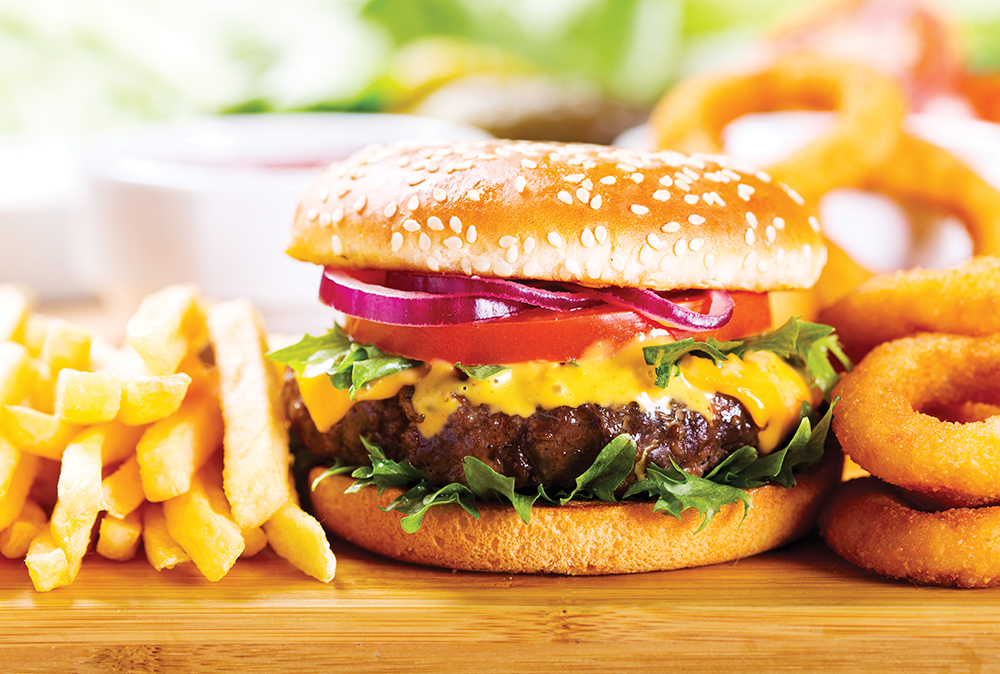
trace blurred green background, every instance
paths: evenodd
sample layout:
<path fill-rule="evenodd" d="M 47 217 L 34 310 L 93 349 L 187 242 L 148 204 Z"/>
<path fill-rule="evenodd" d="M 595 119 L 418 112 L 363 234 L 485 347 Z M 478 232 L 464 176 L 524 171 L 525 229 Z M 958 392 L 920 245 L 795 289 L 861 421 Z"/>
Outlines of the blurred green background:
<path fill-rule="evenodd" d="M 487 115 L 499 85 L 508 100 L 566 108 L 560 124 L 587 124 L 581 111 L 603 105 L 601 118 L 617 128 L 641 119 L 655 99 L 682 74 L 734 58 L 778 20 L 804 3 L 797 0 L 235 0 L 0 0 L 0 133 L 86 134 L 136 122 L 209 113 L 321 110 L 402 110 L 432 114 L 462 101 L 478 101 Z M 954 0 L 945 7 L 964 33 L 971 69 L 1000 71 L 1000 3 L 995 0 Z M 461 79 L 464 90 L 450 92 L 441 86 Z"/>

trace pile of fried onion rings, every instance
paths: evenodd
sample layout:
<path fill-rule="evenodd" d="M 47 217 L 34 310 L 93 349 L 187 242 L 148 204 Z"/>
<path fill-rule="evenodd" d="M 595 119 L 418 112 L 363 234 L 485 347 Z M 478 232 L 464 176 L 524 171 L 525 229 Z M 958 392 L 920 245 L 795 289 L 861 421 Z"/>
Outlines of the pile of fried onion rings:
<path fill-rule="evenodd" d="M 831 498 L 820 520 L 821 533 L 835 551 L 849 561 L 877 573 L 918 583 L 969 587 L 1000 586 L 1000 416 L 995 416 L 1000 400 L 1000 291 L 1000 259 L 983 257 L 953 270 L 904 272 L 868 281 L 826 312 L 851 353 L 862 351 L 878 343 L 833 391 L 838 401 L 832 426 L 845 453 L 875 477 L 849 481 Z"/>

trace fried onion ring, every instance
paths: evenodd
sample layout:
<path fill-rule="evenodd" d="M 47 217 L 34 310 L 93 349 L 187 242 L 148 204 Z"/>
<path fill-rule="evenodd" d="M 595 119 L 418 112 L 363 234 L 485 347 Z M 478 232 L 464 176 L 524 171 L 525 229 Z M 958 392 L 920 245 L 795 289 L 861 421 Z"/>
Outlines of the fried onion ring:
<path fill-rule="evenodd" d="M 692 77 L 675 87 L 656 106 L 650 119 L 658 148 L 692 152 L 721 152 L 723 128 L 733 120 L 748 113 L 793 109 L 837 110 L 839 114 L 834 127 L 829 133 L 766 169 L 772 177 L 790 186 L 812 203 L 832 188 L 859 184 L 891 153 L 896 144 L 907 108 L 905 95 L 896 79 L 861 64 L 835 61 L 805 53 L 780 58 L 762 70 L 748 73 Z"/>
<path fill-rule="evenodd" d="M 915 583 L 972 588 L 992 587 L 1000 584 L 1000 506 L 977 508 L 958 508 L 934 512 L 915 511 L 891 486 L 869 477 L 856 479 L 842 485 L 824 508 L 819 523 L 821 533 L 832 549 L 851 563 L 886 576 L 910 580 Z"/>
<path fill-rule="evenodd" d="M 908 270 L 885 275 L 873 276 L 831 306 L 821 312 L 818 320 L 835 328 L 847 353 L 856 363 L 877 344 L 921 332 L 941 332 L 973 336 L 984 336 L 1000 332 L 1000 257 L 982 256 L 950 270 Z"/>
<path fill-rule="evenodd" d="M 968 337 L 930 333 L 896 340 L 876 347 L 833 390 L 841 398 L 834 415 L 833 428 L 846 454 L 870 473 L 897 486 L 964 505 L 1000 502 L 1000 416 L 964 424 L 944 421 L 924 412 L 967 402 L 1000 404 L 1000 337 Z"/>

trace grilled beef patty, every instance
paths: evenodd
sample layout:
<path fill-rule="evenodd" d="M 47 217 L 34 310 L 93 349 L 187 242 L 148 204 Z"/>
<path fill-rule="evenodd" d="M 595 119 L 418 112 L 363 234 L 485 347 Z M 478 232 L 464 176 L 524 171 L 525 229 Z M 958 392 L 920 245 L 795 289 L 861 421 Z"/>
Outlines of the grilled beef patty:
<path fill-rule="evenodd" d="M 746 409 L 733 397 L 717 393 L 711 402 L 714 416 L 711 420 L 677 402 L 665 410 L 647 412 L 634 402 L 624 406 L 604 407 L 594 404 L 537 411 L 528 418 L 494 413 L 459 396 L 459 404 L 440 433 L 425 439 L 416 425 L 423 420 L 412 404 L 413 386 L 405 386 L 395 397 L 379 400 L 361 401 L 352 406 L 344 418 L 325 433 L 319 433 L 303 403 L 290 369 L 286 374 L 283 401 L 291 427 L 308 449 L 322 458 L 339 458 L 348 465 L 369 465 L 371 460 L 361 441 L 362 436 L 381 447 L 387 457 L 398 462 L 405 459 L 424 472 L 431 484 L 466 483 L 461 460 L 466 456 L 476 457 L 504 476 L 514 477 L 517 488 L 533 488 L 541 484 L 571 489 L 577 477 L 590 467 L 602 448 L 619 434 L 630 433 L 637 445 L 636 461 L 669 467 L 672 461 L 693 476 L 703 476 L 733 451 L 745 445 L 756 445 L 758 430 Z M 636 480 L 633 473 L 625 483 Z"/>

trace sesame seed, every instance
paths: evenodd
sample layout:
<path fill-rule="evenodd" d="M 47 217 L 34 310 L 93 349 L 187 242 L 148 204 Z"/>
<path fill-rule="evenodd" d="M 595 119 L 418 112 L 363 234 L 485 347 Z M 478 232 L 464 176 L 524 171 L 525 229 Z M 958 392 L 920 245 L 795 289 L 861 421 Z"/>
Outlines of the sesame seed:
<path fill-rule="evenodd" d="M 330 190 L 327 188 L 323 188 L 319 191 L 318 195 L 322 203 L 326 202 L 330 194 Z"/>
<path fill-rule="evenodd" d="M 606 242 L 608 233 L 606 227 L 602 225 L 598 225 L 595 229 L 595 237 L 598 243 L 602 245 Z"/>
<path fill-rule="evenodd" d="M 478 202 L 480 199 L 481 195 L 479 190 L 472 189 L 467 191 L 466 195 L 468 199 Z"/>
<path fill-rule="evenodd" d="M 581 181 L 585 178 L 585 174 L 577 173 L 578 174 L 573 174 L 565 176 L 565 181 L 572 183 L 577 183 Z"/>
<path fill-rule="evenodd" d="M 475 227 L 471 225 L 467 228 L 466 235 L 466 239 L 470 244 L 475 242 L 477 238 L 477 231 Z"/>
<path fill-rule="evenodd" d="M 418 195 L 414 195 L 408 200 L 407 207 L 412 211 L 416 210 L 420 205 L 420 200 Z"/>
<path fill-rule="evenodd" d="M 795 190 L 790 187 L 786 185 L 781 185 L 784 190 L 794 202 L 800 206 L 804 205 L 805 201 L 802 196 L 798 194 Z"/>
<path fill-rule="evenodd" d="M 630 164 L 620 163 L 616 165 L 618 169 L 625 173 L 634 173 L 638 168 Z"/>
<path fill-rule="evenodd" d="M 419 231 L 421 227 L 417 221 L 413 219 L 406 219 L 403 223 L 403 227 L 406 231 L 411 232 Z"/>
<path fill-rule="evenodd" d="M 494 271 L 497 275 L 502 276 L 510 276 L 514 272 L 513 267 L 509 264 L 503 261 L 497 262 L 494 266 Z"/>
<path fill-rule="evenodd" d="M 665 187 L 670 187 L 673 185 L 673 181 L 670 176 L 665 175 L 659 178 L 658 182 Z"/>
<path fill-rule="evenodd" d="M 529 254 L 534 249 L 535 245 L 535 239 L 532 237 L 527 237 L 524 242 L 523 247 L 525 254 Z"/>
<path fill-rule="evenodd" d="M 647 207 L 638 204 L 634 204 L 629 208 L 634 214 L 639 215 L 643 215 L 648 214 L 649 210 Z"/>
<path fill-rule="evenodd" d="M 426 170 L 430 173 L 435 173 L 439 168 L 438 163 L 431 161 L 426 164 Z"/>
<path fill-rule="evenodd" d="M 317 208 L 313 208 L 308 211 L 307 215 L 307 219 L 312 222 L 316 221 L 319 215 L 319 211 Z"/>
<path fill-rule="evenodd" d="M 644 178 L 644 174 L 637 172 L 631 175 L 630 178 L 637 184 L 643 183 Z"/>
<path fill-rule="evenodd" d="M 341 240 L 338 235 L 335 234 L 331 236 L 331 246 L 333 254 L 340 256 L 343 252 L 343 245 Z"/>
<path fill-rule="evenodd" d="M 463 271 L 466 275 L 471 275 L 473 270 L 472 269 L 472 264 L 468 257 L 463 257 L 460 262 L 461 267 Z"/>
<path fill-rule="evenodd" d="M 565 267 L 571 274 L 575 276 L 579 276 L 583 271 L 580 265 L 576 260 L 572 258 L 568 258 L 565 262 Z"/>
<path fill-rule="evenodd" d="M 726 205 L 723 199 L 715 192 L 709 192 L 701 196 L 706 203 L 713 204 L 723 207 L 727 206 Z"/>
<path fill-rule="evenodd" d="M 588 259 L 585 264 L 587 276 L 593 279 L 597 279 L 601 276 L 602 266 L 598 260 L 592 259 Z"/>
<path fill-rule="evenodd" d="M 743 266 L 748 269 L 753 268 L 755 265 L 757 260 L 757 256 L 755 252 L 751 252 L 745 257 L 744 261 Z"/>
<path fill-rule="evenodd" d="M 515 188 L 518 193 L 523 193 L 526 186 L 526 180 L 524 176 L 517 176 L 514 184 Z"/>
<path fill-rule="evenodd" d="M 704 243 L 704 239 L 699 238 L 695 238 L 690 241 L 689 245 L 690 251 L 698 251 L 703 247 Z"/>
<path fill-rule="evenodd" d="M 676 222 L 670 222 L 665 224 L 661 227 L 661 231 L 667 233 L 671 233 L 679 231 L 681 227 L 680 223 Z"/>
<path fill-rule="evenodd" d="M 558 233 L 554 232 L 550 232 L 547 237 L 547 241 L 553 246 L 559 248 L 563 246 L 564 244 L 562 237 Z"/>
<path fill-rule="evenodd" d="M 410 186 L 415 186 L 425 181 L 425 179 L 422 175 L 415 174 L 408 177 L 407 181 Z"/>
<path fill-rule="evenodd" d="M 457 250 L 462 247 L 463 243 L 460 237 L 456 236 L 451 236 L 444 239 L 443 244 L 448 248 L 453 250 Z"/>
<path fill-rule="evenodd" d="M 754 194 L 755 190 L 752 186 L 744 183 L 740 183 L 737 189 L 737 192 L 740 198 L 741 198 L 745 201 L 749 201 L 750 197 Z"/>
<path fill-rule="evenodd" d="M 705 223 L 705 218 L 699 215 L 695 214 L 691 214 L 688 218 L 689 223 L 695 225 L 700 225 Z"/>
<path fill-rule="evenodd" d="M 569 204 L 573 204 L 573 198 L 568 191 L 562 190 L 557 195 L 558 199 L 564 203 Z"/>
<path fill-rule="evenodd" d="M 510 264 L 514 264 L 518 257 L 518 250 L 516 246 L 512 246 L 508 248 L 505 256 L 505 260 Z"/>
<path fill-rule="evenodd" d="M 318 216 L 317 220 L 319 225 L 325 227 L 330 225 L 332 221 L 332 216 L 328 213 L 324 212 Z"/>
<path fill-rule="evenodd" d="M 812 249 L 810 244 L 805 244 L 802 251 L 805 258 L 809 262 L 812 258 Z"/>
<path fill-rule="evenodd" d="M 345 181 L 341 181 L 334 186 L 333 191 L 334 195 L 338 198 L 341 198 L 349 192 L 350 188 L 349 184 Z"/>
<path fill-rule="evenodd" d="M 442 203 L 447 200 L 447 193 L 443 189 L 439 188 L 434 188 L 432 192 L 433 197 L 437 202 Z"/>
<path fill-rule="evenodd" d="M 688 193 L 691 189 L 691 183 L 683 176 L 678 176 L 677 180 L 674 181 L 674 186 Z"/>
<path fill-rule="evenodd" d="M 455 165 L 455 170 L 465 170 L 471 168 L 473 164 L 471 161 L 463 161 Z"/>
<path fill-rule="evenodd" d="M 410 159 L 409 157 L 404 155 L 398 159 L 397 163 L 399 167 L 405 167 L 410 164 Z"/>
<path fill-rule="evenodd" d="M 596 195 L 590 200 L 590 205 L 592 209 L 597 210 L 600 208 L 603 202 L 601 195 Z"/>
<path fill-rule="evenodd" d="M 602 184 L 609 185 L 615 184 L 616 180 L 617 179 L 613 176 L 605 176 L 607 177 L 603 177 L 600 181 Z"/>
<path fill-rule="evenodd" d="M 692 205 L 698 203 L 699 199 L 698 195 L 692 194 L 688 194 L 683 198 L 687 204 Z"/>
<path fill-rule="evenodd" d="M 670 193 L 666 190 L 656 190 L 653 194 L 653 199 L 660 201 L 667 201 L 670 197 Z"/>
<path fill-rule="evenodd" d="M 485 272 L 489 270 L 491 265 L 490 260 L 484 255 L 483 255 L 476 258 L 473 262 L 473 269 L 479 272 Z"/>
<path fill-rule="evenodd" d="M 345 214 L 345 210 L 343 206 L 338 206 L 334 211 L 332 215 L 332 219 L 334 223 L 339 223 L 344 220 Z"/>
<path fill-rule="evenodd" d="M 442 221 L 439 217 L 435 216 L 428 217 L 427 223 L 428 227 L 433 231 L 441 231 L 444 229 L 444 225 Z"/>
<path fill-rule="evenodd" d="M 541 270 L 540 264 L 534 260 L 530 260 L 523 266 L 523 272 L 528 276 L 536 276 Z"/>
<path fill-rule="evenodd" d="M 772 225 L 768 225 L 765 231 L 767 240 L 772 243 L 776 238 L 776 228 Z"/>
<path fill-rule="evenodd" d="M 353 207 L 356 212 L 360 213 L 365 207 L 367 203 L 366 197 L 362 194 L 355 202 Z"/>
<path fill-rule="evenodd" d="M 709 269 L 714 269 L 716 262 L 716 256 L 710 252 L 706 253 L 703 259 L 704 265 Z"/>
<path fill-rule="evenodd" d="M 755 236 L 755 230 L 751 228 L 747 228 L 745 235 L 745 240 L 747 245 L 754 245 L 756 237 Z"/>
<path fill-rule="evenodd" d="M 579 200 L 583 203 L 587 203 L 589 201 L 590 197 L 589 191 L 581 187 L 581 188 L 577 190 L 576 195 Z"/>
<path fill-rule="evenodd" d="M 436 257 L 432 256 L 427 258 L 426 263 L 428 268 L 432 271 L 436 272 L 440 270 L 440 266 L 439 262 Z"/>
<path fill-rule="evenodd" d="M 680 256 L 686 253 L 688 249 L 687 241 L 683 238 L 679 238 L 675 243 L 673 247 L 673 251 L 675 255 Z"/>
<path fill-rule="evenodd" d="M 755 177 L 765 183 L 770 183 L 772 179 L 770 175 L 763 171 L 758 171 L 755 173 Z"/>
<path fill-rule="evenodd" d="M 690 168 L 686 166 L 682 168 L 682 173 L 690 178 L 691 181 L 696 181 L 700 179 L 700 175 L 694 171 Z"/>
<path fill-rule="evenodd" d="M 661 241 L 657 234 L 652 232 L 647 235 L 646 240 L 649 245 L 656 250 L 661 250 Z"/>
<path fill-rule="evenodd" d="M 403 242 L 403 237 L 401 233 L 397 231 L 392 234 L 390 245 L 393 252 L 399 251 L 402 246 Z"/>
<path fill-rule="evenodd" d="M 815 232 L 819 232 L 821 228 L 820 224 L 818 220 L 815 216 L 809 216 L 808 221 L 811 227 Z M 775 222 L 775 226 L 777 226 L 777 222 Z"/>
<path fill-rule="evenodd" d="M 499 239 L 499 243 L 500 247 L 505 248 L 509 247 L 514 246 L 518 243 L 518 239 L 516 237 L 508 235 L 504 235 Z"/>
<path fill-rule="evenodd" d="M 537 162 L 533 160 L 525 158 L 521 160 L 521 164 L 524 168 L 533 169 L 537 168 Z"/>
<path fill-rule="evenodd" d="M 644 265 L 648 265 L 651 261 L 653 253 L 651 248 L 645 244 L 641 247 L 638 258 L 640 263 Z"/>
<path fill-rule="evenodd" d="M 583 180 L 581 184 L 582 187 L 588 190 L 592 190 L 594 186 L 593 181 L 588 178 L 588 179 Z"/>
<path fill-rule="evenodd" d="M 756 216 L 753 212 L 747 212 L 746 217 L 748 223 L 752 228 L 756 228 L 758 225 L 758 220 Z"/>
<path fill-rule="evenodd" d="M 612 268 L 619 272 L 623 272 L 626 266 L 626 259 L 624 255 L 619 251 L 613 252 L 610 260 Z"/>
<path fill-rule="evenodd" d="M 596 239 L 593 233 L 589 227 L 585 227 L 581 235 L 581 243 L 586 247 L 591 247 L 596 243 Z"/>
<path fill-rule="evenodd" d="M 724 175 L 732 181 L 740 182 L 742 178 L 739 173 L 736 172 L 730 168 L 725 167 L 721 169 L 722 174 Z"/>
<path fill-rule="evenodd" d="M 386 218 L 391 218 L 396 214 L 397 210 L 397 205 L 395 201 L 391 201 L 385 208 L 383 212 Z"/>
<path fill-rule="evenodd" d="M 431 246 L 431 241 L 429 237 L 426 233 L 422 232 L 421 233 L 418 240 L 418 245 L 421 251 L 428 251 Z"/>
<path fill-rule="evenodd" d="M 452 216 L 449 221 L 449 225 L 452 230 L 456 233 L 461 233 L 462 229 L 462 224 L 460 219 L 456 216 Z"/>

